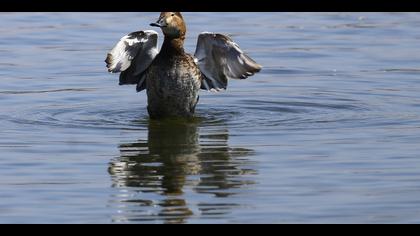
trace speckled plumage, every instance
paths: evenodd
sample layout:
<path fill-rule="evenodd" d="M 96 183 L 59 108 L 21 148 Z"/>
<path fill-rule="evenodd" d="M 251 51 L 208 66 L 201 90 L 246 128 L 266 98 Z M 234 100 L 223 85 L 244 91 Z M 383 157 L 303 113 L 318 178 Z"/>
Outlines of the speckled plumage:
<path fill-rule="evenodd" d="M 160 54 L 155 59 L 145 74 L 146 78 L 146 84 L 148 99 L 148 111 L 151 118 L 170 117 L 170 116 L 183 117 L 192 117 L 194 114 L 196 105 L 199 99 L 199 91 L 201 84 L 201 73 L 194 61 L 192 56 L 183 52 L 181 53 L 170 53 L 163 47 Z"/>
<path fill-rule="evenodd" d="M 192 56 L 186 53 L 183 47 L 186 31 L 186 27 L 181 14 L 178 13 L 162 12 L 157 23 L 151 24 L 161 27 L 165 37 L 160 51 L 145 74 L 146 78 L 146 86 L 148 98 L 148 111 L 151 118 L 172 117 L 193 117 L 199 98 L 199 91 L 201 84 L 201 73 Z"/>
<path fill-rule="evenodd" d="M 260 71 L 261 67 L 243 52 L 235 42 L 225 35 L 207 32 L 202 32 L 198 37 L 196 50 L 194 57 L 184 51 L 184 43 L 186 32 L 186 25 L 180 12 L 162 12 L 156 22 L 149 25 L 160 27 L 165 37 L 160 51 L 157 53 L 157 32 L 151 30 L 135 32 L 123 37 L 109 53 L 105 61 L 110 72 L 120 72 L 120 85 L 131 84 L 137 84 L 137 92 L 147 90 L 149 116 L 153 119 L 173 117 L 193 117 L 199 98 L 199 90 L 218 91 L 226 89 L 229 79 L 244 79 Z"/>

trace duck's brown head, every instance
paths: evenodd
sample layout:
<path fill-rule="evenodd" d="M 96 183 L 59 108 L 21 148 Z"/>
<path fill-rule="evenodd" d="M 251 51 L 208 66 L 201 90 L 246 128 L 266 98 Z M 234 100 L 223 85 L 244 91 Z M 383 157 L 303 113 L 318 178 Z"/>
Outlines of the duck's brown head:
<path fill-rule="evenodd" d="M 186 26 L 184 22 L 183 18 L 180 12 L 161 12 L 159 19 L 154 23 L 149 24 L 152 26 L 161 27 L 162 31 L 166 37 L 175 38 L 185 38 L 186 30 Z"/>

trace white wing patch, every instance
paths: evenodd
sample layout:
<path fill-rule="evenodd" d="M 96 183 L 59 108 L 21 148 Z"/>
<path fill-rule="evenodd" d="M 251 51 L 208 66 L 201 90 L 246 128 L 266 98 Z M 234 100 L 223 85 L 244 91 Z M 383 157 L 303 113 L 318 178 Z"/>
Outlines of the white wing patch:
<path fill-rule="evenodd" d="M 146 81 L 143 75 L 158 53 L 157 43 L 158 33 L 152 30 L 147 30 L 145 31 L 139 31 L 131 33 L 121 38 L 119 42 L 114 47 L 107 55 L 105 62 L 109 72 L 114 73 L 121 72 L 119 79 L 119 85 L 132 84 L 137 84 L 137 90 L 140 91 L 146 88 Z"/>
<path fill-rule="evenodd" d="M 157 47 L 157 32 L 149 30 L 150 31 L 139 31 L 131 33 L 121 38 L 111 51 L 107 55 L 107 57 L 105 61 L 109 72 L 114 73 L 121 72 L 126 70 L 130 67 L 133 60 L 140 51 L 145 49 L 147 50 L 151 50 L 155 47 Z M 150 47 L 145 47 L 149 41 L 153 40 L 153 35 L 156 40 L 156 45 L 150 45 Z"/>

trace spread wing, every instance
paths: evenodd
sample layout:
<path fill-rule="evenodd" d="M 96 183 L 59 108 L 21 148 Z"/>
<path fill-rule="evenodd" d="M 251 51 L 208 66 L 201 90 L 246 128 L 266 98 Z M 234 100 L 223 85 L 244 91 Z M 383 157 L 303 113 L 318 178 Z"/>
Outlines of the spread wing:
<path fill-rule="evenodd" d="M 137 84 L 137 87 L 143 90 L 146 86 L 144 78 L 142 80 L 142 74 L 150 65 L 158 52 L 157 46 L 158 32 L 151 30 L 141 31 L 133 32 L 121 38 L 119 42 L 114 47 L 107 55 L 105 62 L 109 72 L 114 73 L 121 72 L 119 80 L 119 85 L 130 84 Z"/>
<path fill-rule="evenodd" d="M 249 76 L 253 75 L 261 70 L 261 66 L 244 53 L 235 42 L 234 42 L 228 37 L 224 35 L 215 33 L 203 32 L 198 37 L 197 45 L 195 53 L 195 57 L 200 70 L 204 76 L 202 82 L 201 89 L 213 91 L 218 91 L 222 89 L 226 89 L 228 83 L 228 79 L 245 79 Z"/>

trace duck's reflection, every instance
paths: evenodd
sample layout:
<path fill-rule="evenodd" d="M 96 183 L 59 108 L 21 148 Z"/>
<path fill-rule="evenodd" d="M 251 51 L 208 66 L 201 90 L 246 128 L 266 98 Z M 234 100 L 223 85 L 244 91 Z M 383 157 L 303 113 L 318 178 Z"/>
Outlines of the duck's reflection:
<path fill-rule="evenodd" d="M 240 148 L 229 148 L 228 143 L 228 130 L 221 128 L 204 128 L 199 132 L 199 122 L 171 121 L 150 121 L 148 125 L 148 140 L 139 140 L 135 143 L 120 144 L 120 156 L 110 163 L 109 172 L 112 177 L 114 187 L 119 188 L 119 194 L 115 195 L 113 201 L 118 204 L 119 214 L 113 217 L 115 221 L 144 221 L 157 220 L 169 223 L 184 223 L 191 215 L 220 215 L 229 212 L 236 204 L 220 201 L 220 197 L 228 197 L 241 191 L 240 187 L 253 183 L 250 176 L 256 172 L 252 168 L 253 163 L 244 157 L 251 155 L 252 150 Z M 195 194 L 200 193 L 200 198 Z"/>

